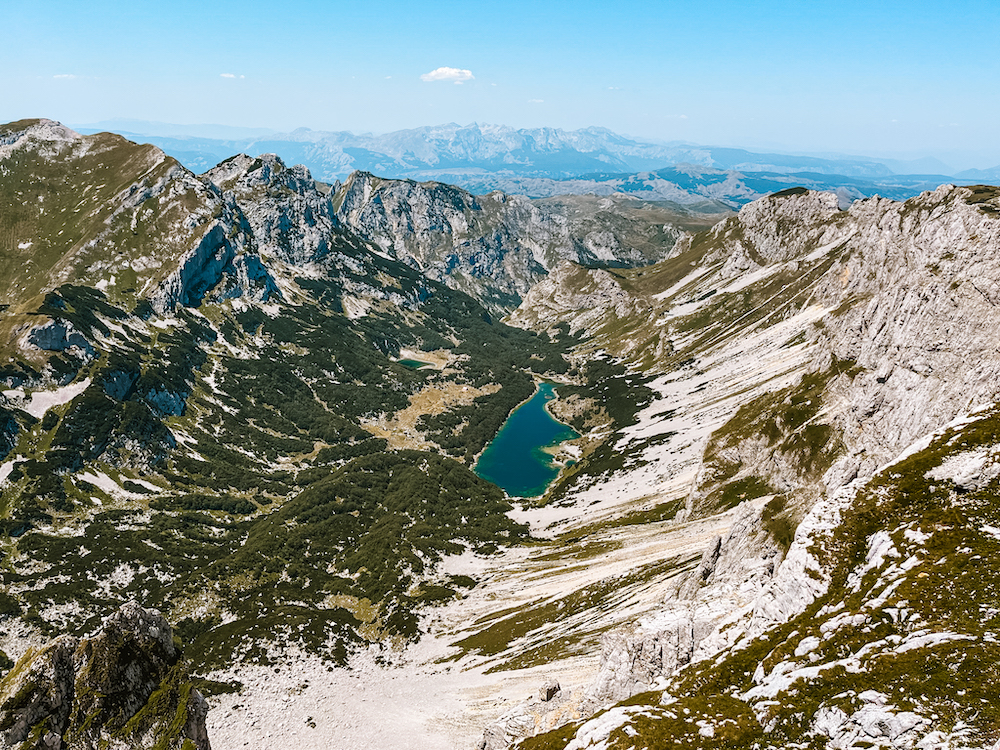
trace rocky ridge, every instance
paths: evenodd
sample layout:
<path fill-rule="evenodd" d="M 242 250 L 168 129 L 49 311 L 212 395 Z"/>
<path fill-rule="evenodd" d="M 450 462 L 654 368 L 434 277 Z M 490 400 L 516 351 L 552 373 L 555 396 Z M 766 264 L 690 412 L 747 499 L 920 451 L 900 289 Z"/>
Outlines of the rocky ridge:
<path fill-rule="evenodd" d="M 416 268 L 429 277 L 471 294 L 490 310 L 501 315 L 516 307 L 528 290 L 565 259 L 584 265 L 644 266 L 669 254 L 678 240 L 693 230 L 709 225 L 726 211 L 718 204 L 703 212 L 687 211 L 679 206 L 664 206 L 636 200 L 606 199 L 595 207 L 590 200 L 582 211 L 578 206 L 584 199 L 540 202 L 498 192 L 477 196 L 449 184 L 382 179 L 359 171 L 335 188 L 332 196 L 338 221 L 353 231 L 375 242 L 385 253 Z"/>
<path fill-rule="evenodd" d="M 534 290 L 541 299 L 535 310 L 531 294 L 518 314 L 564 320 L 606 343 L 601 334 L 631 316 L 657 324 L 653 339 L 621 338 L 618 351 L 636 361 L 655 350 L 660 366 L 694 355 L 692 365 L 712 380 L 712 347 L 725 349 L 732 317 L 692 333 L 701 341 L 678 339 L 692 317 L 729 310 L 746 286 L 735 280 L 750 277 L 760 284 L 784 267 L 797 275 L 783 280 L 783 304 L 768 307 L 771 320 L 790 319 L 814 306 L 824 311 L 785 342 L 807 347 L 798 384 L 751 397 L 707 438 L 702 465 L 687 497 L 688 515 L 710 513 L 729 497 L 753 503 L 729 533 L 712 545 L 660 613 L 606 639 L 600 674 L 581 699 L 603 698 L 605 705 L 644 690 L 668 687 L 664 703 L 692 706 L 691 679 L 716 679 L 715 666 L 743 659 L 797 624 L 802 633 L 803 611 L 837 612 L 840 600 L 859 602 L 863 612 L 907 606 L 907 597 L 888 593 L 900 586 L 920 589 L 923 532 L 905 532 L 907 550 L 889 555 L 909 562 L 900 569 L 887 564 L 880 535 L 868 536 L 868 552 L 860 559 L 819 552 L 848 537 L 860 509 L 896 486 L 944 476 L 941 469 L 913 475 L 912 463 L 928 467 L 927 444 L 946 454 L 957 443 L 969 447 L 968 421 L 989 434 L 992 417 L 967 417 L 941 434 L 942 426 L 984 404 L 996 403 L 999 385 L 990 334 L 998 322 L 991 294 L 998 284 L 996 265 L 989 262 L 997 242 L 996 189 L 946 187 L 900 204 L 879 199 L 857 202 L 845 213 L 832 197 L 805 193 L 768 199 L 752 204 L 696 242 L 689 252 L 703 252 L 690 276 L 650 295 L 634 275 L 616 280 L 617 294 L 603 293 L 617 319 L 609 324 L 590 310 L 596 273 L 565 269 Z M 989 736 L 988 723 L 969 724 L 969 711 L 947 723 L 937 710 L 907 711 L 881 691 L 858 688 L 853 709 L 819 709 L 810 728 L 784 725 L 790 742 L 814 732 L 840 744 L 861 737 L 895 747 L 913 747 L 918 742 L 950 741 Z M 767 660 L 737 697 L 753 706 L 754 720 L 744 726 L 737 706 L 697 723 L 703 740 L 713 738 L 723 716 L 740 731 L 721 735 L 743 747 L 755 731 L 776 732 L 786 720 L 773 705 L 797 705 L 795 683 L 822 687 L 824 668 L 780 666 L 768 678 Z M 579 728 L 574 742 L 553 738 L 524 747 L 612 747 L 663 731 L 680 738 L 675 709 L 616 709 Z M 936 643 L 990 641 L 989 627 L 974 636 L 953 636 L 947 626 L 918 621 L 903 627 L 899 636 L 861 650 L 866 659 L 901 665 L 905 654 L 927 659 Z M 990 464 L 985 455 L 969 464 L 969 486 L 986 487 Z M 814 641 L 805 638 L 793 649 L 798 658 L 833 639 L 833 623 Z M 970 545 L 948 545 L 937 565 L 951 564 Z M 644 462 L 664 460 L 670 441 L 640 453 Z M 908 510 L 910 529 L 927 523 L 923 507 Z M 974 506 L 989 519 L 994 508 L 989 492 Z M 852 674 L 884 673 L 870 663 L 846 667 Z M 896 463 L 908 469 L 884 468 L 908 445 L 922 439 Z M 854 582 L 850 600 L 837 586 L 846 577 Z M 900 667 L 897 683 L 916 676 L 911 667 Z M 751 331 L 759 309 L 746 299 Z M 877 569 L 885 571 L 874 583 L 860 580 Z M 990 608 L 990 595 L 978 594 L 978 606 Z M 674 426 L 668 418 L 657 429 L 662 432 Z M 809 279 L 806 289 L 788 282 Z M 870 623 L 869 614 L 850 622 Z"/>
<path fill-rule="evenodd" d="M 211 750 L 205 722 L 209 705 L 188 679 L 170 626 L 157 611 L 143 609 L 133 601 L 112 614 L 92 636 L 81 638 L 65 635 L 40 648 L 27 652 L 0 682 L 0 747 L 51 750 L 63 748 L 133 748 L 148 747 Z"/>

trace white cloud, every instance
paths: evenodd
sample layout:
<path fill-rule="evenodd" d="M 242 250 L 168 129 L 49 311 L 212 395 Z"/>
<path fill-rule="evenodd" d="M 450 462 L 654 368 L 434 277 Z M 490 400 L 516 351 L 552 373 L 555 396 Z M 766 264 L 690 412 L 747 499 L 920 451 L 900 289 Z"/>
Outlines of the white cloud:
<path fill-rule="evenodd" d="M 221 73 L 220 77 L 228 79 L 234 79 L 238 78 L 241 79 L 245 79 L 245 75 L 240 75 L 238 76 L 234 74 L 230 73 Z"/>
<path fill-rule="evenodd" d="M 544 99 L 530 99 L 529 98 L 528 103 L 544 103 Z"/>
<path fill-rule="evenodd" d="M 58 74 L 53 76 L 54 79 L 71 80 L 77 78 L 77 76 L 73 74 Z"/>
<path fill-rule="evenodd" d="M 470 70 L 447 67 L 440 67 L 430 72 L 420 75 L 421 80 L 425 82 L 446 81 L 451 81 L 457 84 L 461 84 L 466 81 L 474 79 L 474 76 Z"/>

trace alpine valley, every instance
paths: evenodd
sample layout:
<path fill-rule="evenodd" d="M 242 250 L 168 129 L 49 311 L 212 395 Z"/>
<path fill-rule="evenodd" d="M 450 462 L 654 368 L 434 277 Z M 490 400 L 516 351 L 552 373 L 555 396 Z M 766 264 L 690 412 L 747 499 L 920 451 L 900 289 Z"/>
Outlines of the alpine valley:
<path fill-rule="evenodd" d="M 197 175 L 157 148 L 108 133 L 81 135 L 51 120 L 25 120 L 0 126 L 0 747 L 7 748 L 551 748 L 995 748 L 1000 746 L 1000 600 L 1000 187 L 944 185 L 897 202 L 831 179 L 774 193 L 658 192 L 657 179 L 732 180 L 721 170 L 686 166 L 594 177 L 592 195 L 540 189 L 536 198 L 356 172 L 327 183 L 271 154 L 233 156 Z M 513 498 L 475 474 L 476 459 L 542 382 L 557 386 L 548 411 L 580 435 L 549 450 L 562 471 L 540 498 Z"/>

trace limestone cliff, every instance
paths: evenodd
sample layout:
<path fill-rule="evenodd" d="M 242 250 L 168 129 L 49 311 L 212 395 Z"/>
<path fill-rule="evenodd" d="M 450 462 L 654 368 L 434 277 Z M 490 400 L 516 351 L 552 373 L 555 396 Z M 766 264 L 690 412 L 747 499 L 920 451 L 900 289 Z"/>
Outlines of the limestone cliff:
<path fill-rule="evenodd" d="M 157 612 L 129 602 L 108 618 L 97 632 L 88 637 L 61 636 L 49 644 L 26 653 L 0 683 L 0 746 L 7 748 L 58 750 L 62 748 L 167 748 L 211 750 L 205 722 L 208 709 L 206 701 L 186 677 L 180 653 L 168 622 Z"/>
<path fill-rule="evenodd" d="M 710 207 L 707 213 L 625 198 L 566 197 L 560 200 L 533 201 L 525 197 L 497 192 L 476 196 L 456 187 L 435 182 L 419 183 L 407 180 L 385 180 L 363 172 L 355 172 L 332 195 L 340 222 L 377 244 L 384 252 L 422 271 L 425 275 L 473 295 L 492 311 L 503 314 L 513 309 L 536 283 L 566 259 L 585 265 L 642 266 L 666 256 L 681 237 L 691 230 L 701 228 L 727 212 L 723 206 Z"/>

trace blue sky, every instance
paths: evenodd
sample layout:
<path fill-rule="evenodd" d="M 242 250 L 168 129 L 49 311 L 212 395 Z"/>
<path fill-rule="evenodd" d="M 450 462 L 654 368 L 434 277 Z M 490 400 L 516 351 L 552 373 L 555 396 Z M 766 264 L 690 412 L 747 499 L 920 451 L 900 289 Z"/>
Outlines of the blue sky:
<path fill-rule="evenodd" d="M 445 122 L 493 122 L 519 127 L 552 126 L 570 129 L 594 125 L 645 138 L 796 151 L 939 157 L 959 167 L 1000 165 L 996 133 L 1000 115 L 1000 58 L 996 53 L 1000 2 L 960 1 L 950 2 L 713 2 L 563 1 L 451 2 L 271 2 L 216 0 L 157 2 L 2 0 L 0 43 L 0 121 L 41 115 L 76 124 L 119 118 L 264 127 L 381 132 Z M 443 67 L 454 73 L 428 76 Z"/>

